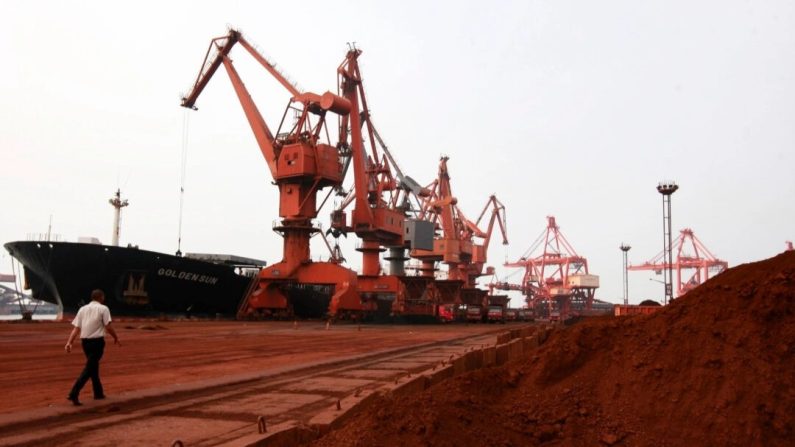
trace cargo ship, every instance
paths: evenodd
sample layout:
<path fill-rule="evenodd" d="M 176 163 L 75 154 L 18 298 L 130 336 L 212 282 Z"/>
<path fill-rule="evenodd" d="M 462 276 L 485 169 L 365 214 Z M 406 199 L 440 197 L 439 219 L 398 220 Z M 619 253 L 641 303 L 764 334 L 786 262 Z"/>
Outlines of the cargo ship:
<path fill-rule="evenodd" d="M 5 248 L 24 267 L 24 281 L 33 298 L 56 304 L 63 314 L 74 314 L 79 307 L 90 301 L 90 294 L 93 289 L 102 289 L 106 295 L 106 303 L 113 315 L 148 316 L 164 314 L 191 316 L 235 316 L 239 304 L 264 262 L 230 255 L 217 255 L 187 254 L 179 256 L 144 250 L 134 247 L 122 247 L 80 242 L 14 241 L 5 244 Z"/>
<path fill-rule="evenodd" d="M 260 260 L 230 255 L 186 253 L 168 254 L 140 249 L 136 246 L 118 246 L 119 222 L 119 209 L 126 205 L 117 190 L 116 197 L 110 201 L 116 209 L 113 245 L 104 245 L 94 238 L 81 238 L 81 242 L 67 242 L 44 240 L 15 241 L 6 243 L 5 248 L 23 267 L 25 288 L 30 290 L 33 298 L 57 305 L 61 316 L 74 314 L 80 306 L 89 303 L 92 289 L 102 289 L 106 296 L 105 302 L 114 316 L 224 316 L 235 317 L 238 306 L 266 263 Z"/>

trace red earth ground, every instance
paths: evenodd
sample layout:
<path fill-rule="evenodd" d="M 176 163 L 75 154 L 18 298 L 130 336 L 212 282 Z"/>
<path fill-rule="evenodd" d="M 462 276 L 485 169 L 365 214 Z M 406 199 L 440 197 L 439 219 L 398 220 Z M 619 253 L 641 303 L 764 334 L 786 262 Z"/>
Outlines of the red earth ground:
<path fill-rule="evenodd" d="M 741 265 L 719 275 L 653 315 L 629 317 L 597 317 L 557 331 L 525 360 L 460 376 L 412 396 L 378 398 L 341 428 L 316 441 L 312 446 L 523 446 L 546 445 L 587 446 L 795 446 L 795 252 L 787 252 L 768 260 Z"/>
<path fill-rule="evenodd" d="M 456 325 L 440 326 L 332 325 L 328 331 L 322 322 L 248 322 L 226 321 L 131 321 L 115 320 L 115 325 L 123 346 L 114 346 L 109 337 L 101 367 L 101 375 L 107 396 L 114 397 L 130 392 L 229 377 L 259 371 L 299 365 L 393 348 L 456 338 L 483 332 L 483 327 Z M 0 403 L 0 414 L 68 404 L 65 397 L 86 361 L 78 345 L 70 355 L 63 352 L 71 327 L 69 323 L 44 322 L 18 323 L 0 322 L 0 389 L 4 390 Z M 81 400 L 91 400 L 91 383 L 83 389 Z"/>

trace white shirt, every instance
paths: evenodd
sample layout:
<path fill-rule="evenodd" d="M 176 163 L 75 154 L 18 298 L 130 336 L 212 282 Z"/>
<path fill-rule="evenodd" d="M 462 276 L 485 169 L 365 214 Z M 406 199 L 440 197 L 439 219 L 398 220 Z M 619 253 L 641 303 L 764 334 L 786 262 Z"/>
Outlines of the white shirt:
<path fill-rule="evenodd" d="M 82 339 L 91 338 L 103 338 L 105 334 L 105 326 L 111 322 L 111 316 L 108 307 L 96 301 L 92 300 L 89 304 L 82 306 L 78 311 L 72 323 L 73 326 L 80 328 L 80 336 Z"/>

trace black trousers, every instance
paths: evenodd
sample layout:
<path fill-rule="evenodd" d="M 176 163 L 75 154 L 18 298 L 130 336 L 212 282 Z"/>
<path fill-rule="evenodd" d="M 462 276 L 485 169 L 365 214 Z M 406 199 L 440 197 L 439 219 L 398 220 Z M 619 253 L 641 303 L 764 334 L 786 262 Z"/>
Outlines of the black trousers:
<path fill-rule="evenodd" d="M 81 390 L 88 380 L 91 379 L 94 397 L 100 397 L 104 396 L 103 388 L 99 376 L 99 363 L 104 353 L 105 343 L 104 337 L 101 338 L 81 339 L 82 348 L 87 359 L 85 366 L 83 370 L 75 382 L 69 395 L 70 398 L 77 398 Z"/>

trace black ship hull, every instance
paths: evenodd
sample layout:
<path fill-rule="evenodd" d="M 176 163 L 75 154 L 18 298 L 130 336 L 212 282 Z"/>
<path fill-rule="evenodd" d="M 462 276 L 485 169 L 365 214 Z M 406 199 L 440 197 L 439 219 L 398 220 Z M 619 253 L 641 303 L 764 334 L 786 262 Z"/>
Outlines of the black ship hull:
<path fill-rule="evenodd" d="M 251 285 L 257 269 L 250 265 L 246 269 L 230 264 L 212 262 L 144 250 L 133 247 L 121 247 L 82 243 L 18 241 L 6 243 L 4 248 L 24 266 L 25 279 L 33 297 L 59 306 L 64 314 L 74 314 L 78 308 L 89 301 L 92 289 L 102 289 L 106 295 L 105 303 L 114 315 L 141 316 L 153 316 L 162 314 L 196 316 L 234 316 L 241 301 Z"/>

